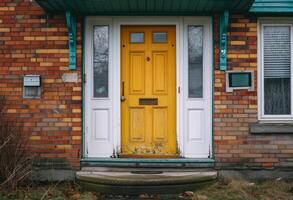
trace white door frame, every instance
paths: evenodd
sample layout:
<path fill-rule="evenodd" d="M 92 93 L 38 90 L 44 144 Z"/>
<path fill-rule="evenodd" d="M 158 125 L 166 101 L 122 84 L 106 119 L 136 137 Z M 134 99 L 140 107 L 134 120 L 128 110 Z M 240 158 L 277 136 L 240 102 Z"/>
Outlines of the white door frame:
<path fill-rule="evenodd" d="M 185 153 L 184 142 L 187 138 L 184 133 L 187 130 L 183 127 L 186 126 L 185 120 L 185 107 L 187 94 L 185 89 L 187 84 L 186 79 L 186 59 L 188 59 L 186 53 L 186 30 L 187 23 L 202 25 L 208 30 L 204 34 L 204 54 L 206 54 L 204 61 L 204 79 L 206 79 L 204 85 L 208 84 L 204 90 L 204 99 L 208 99 L 207 117 L 210 118 L 210 122 L 207 122 L 209 127 L 205 132 L 207 145 L 210 153 L 212 149 L 212 120 L 211 116 L 212 108 L 212 59 L 213 57 L 211 39 L 212 41 L 211 26 L 212 26 L 211 17 L 127 17 L 91 17 L 87 17 L 86 20 L 85 61 L 85 72 L 89 81 L 85 84 L 85 142 L 84 147 L 85 157 L 109 157 L 113 155 L 117 156 L 121 151 L 121 104 L 120 100 L 121 58 L 120 59 L 121 51 L 120 41 L 121 27 L 123 25 L 176 25 L 176 84 L 177 88 L 176 97 L 176 125 L 177 131 L 176 135 L 177 139 L 177 147 L 181 157 L 193 157 L 204 158 L 208 156 L 204 155 L 193 156 L 189 153 Z M 108 145 L 112 145 L 113 151 L 111 152 L 99 154 L 95 156 L 89 153 L 88 147 L 90 142 L 89 132 L 92 121 L 90 118 L 91 108 L 90 98 L 92 90 L 89 85 L 92 84 L 90 77 L 92 65 L 92 48 L 93 42 L 91 34 L 92 34 L 92 25 L 109 25 L 110 31 L 109 36 L 110 40 L 109 55 L 109 96 L 107 105 L 112 105 L 107 107 L 110 112 L 109 116 L 110 116 L 108 127 L 109 133 L 107 141 L 108 141 Z"/>

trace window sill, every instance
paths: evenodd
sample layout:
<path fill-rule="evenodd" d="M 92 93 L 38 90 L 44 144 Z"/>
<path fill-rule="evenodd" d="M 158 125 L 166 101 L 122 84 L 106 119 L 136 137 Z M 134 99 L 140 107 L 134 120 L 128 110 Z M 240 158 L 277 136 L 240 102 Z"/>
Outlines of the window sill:
<path fill-rule="evenodd" d="M 282 134 L 289 133 L 293 133 L 293 122 L 291 123 L 271 123 L 265 122 L 267 123 L 261 123 L 260 122 L 256 123 L 250 124 L 250 133 L 253 134 L 266 134 L 264 133 L 271 134 L 278 133 Z"/>

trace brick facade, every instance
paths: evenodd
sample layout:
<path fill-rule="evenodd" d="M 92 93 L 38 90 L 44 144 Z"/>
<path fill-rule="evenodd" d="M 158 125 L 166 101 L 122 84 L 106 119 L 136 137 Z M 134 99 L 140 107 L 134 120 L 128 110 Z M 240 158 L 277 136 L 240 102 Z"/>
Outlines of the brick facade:
<path fill-rule="evenodd" d="M 257 116 L 257 23 L 257 17 L 253 16 L 237 15 L 233 14 L 230 18 L 230 22 L 228 32 L 228 70 L 253 70 L 255 74 L 255 80 L 254 80 L 256 91 L 252 92 L 245 90 L 237 90 L 231 93 L 225 92 L 225 73 L 219 70 L 219 32 L 218 28 L 219 18 L 217 15 L 214 19 L 215 60 L 214 73 L 215 78 L 214 87 L 214 142 L 216 165 L 219 168 L 266 168 L 285 167 L 292 166 L 293 148 L 293 134 L 249 134 L 249 125 L 258 121 Z"/>
<path fill-rule="evenodd" d="M 27 0 L 1 0 L 0 5 L 0 94 L 6 96 L 8 101 L 8 112 L 11 117 L 24 125 L 24 132 L 29 136 L 31 145 L 33 152 L 42 157 L 57 158 L 67 158 L 74 168 L 79 168 L 81 143 L 81 108 L 82 104 L 81 97 L 81 90 L 82 86 L 80 78 L 77 83 L 64 83 L 61 76 L 66 73 L 78 73 L 79 77 L 81 73 L 82 60 L 81 55 L 81 38 L 80 23 L 78 24 L 77 59 L 78 66 L 76 71 L 72 71 L 68 70 L 68 35 L 64 16 L 52 16 L 46 15 L 42 9 L 33 1 Z M 22 98 L 22 76 L 26 74 L 39 74 L 42 78 L 42 95 L 41 99 L 26 99 Z"/>
<path fill-rule="evenodd" d="M 71 72 L 68 68 L 68 38 L 64 16 L 54 16 L 46 15 L 42 9 L 33 1 L 27 0 L 1 0 L 0 5 L 0 94 L 6 96 L 9 104 L 7 110 L 11 118 L 24 124 L 24 133 L 29 136 L 32 150 L 37 156 L 52 158 L 66 158 L 76 170 L 80 167 L 80 163 L 82 140 L 82 86 L 81 79 L 82 57 L 81 19 L 78 19 L 77 64 L 77 70 Z M 249 134 L 249 124 L 257 121 L 257 92 L 237 91 L 230 93 L 225 93 L 225 73 L 219 70 L 219 17 L 215 15 L 214 20 L 215 67 L 214 74 L 214 149 L 217 168 L 238 167 L 248 167 L 271 168 L 292 165 L 293 149 L 293 135 L 268 134 L 258 135 Z M 230 19 L 228 51 L 228 62 L 229 70 L 255 70 L 255 85 L 257 89 L 257 18 L 253 16 L 232 15 Z M 42 78 L 42 99 L 22 99 L 22 76 L 26 74 L 40 74 Z M 77 73 L 79 77 L 78 81 L 74 83 L 66 83 L 62 81 L 62 76 L 68 73 Z"/>

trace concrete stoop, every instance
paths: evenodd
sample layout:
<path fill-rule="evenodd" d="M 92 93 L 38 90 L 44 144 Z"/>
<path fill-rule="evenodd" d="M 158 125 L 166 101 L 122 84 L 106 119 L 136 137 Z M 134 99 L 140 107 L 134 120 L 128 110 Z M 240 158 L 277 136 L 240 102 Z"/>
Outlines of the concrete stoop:
<path fill-rule="evenodd" d="M 218 175 L 216 171 L 201 171 L 197 172 L 193 171 L 180 172 L 176 171 L 143 171 L 139 170 L 129 171 L 85 171 L 83 170 L 76 173 L 76 177 L 80 184 L 86 189 L 102 193 L 111 194 L 120 194 L 135 195 L 144 193 L 153 194 L 165 194 L 178 193 L 186 191 L 193 191 L 199 188 L 203 187 L 212 183 L 216 180 Z"/>

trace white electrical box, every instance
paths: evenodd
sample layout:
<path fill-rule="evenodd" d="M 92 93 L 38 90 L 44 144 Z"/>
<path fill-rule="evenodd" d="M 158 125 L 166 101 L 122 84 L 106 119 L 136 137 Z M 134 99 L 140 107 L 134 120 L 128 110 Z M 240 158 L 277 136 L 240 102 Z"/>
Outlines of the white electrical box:
<path fill-rule="evenodd" d="M 23 86 L 34 86 L 38 87 L 41 86 L 40 75 L 25 75 L 23 79 Z"/>

